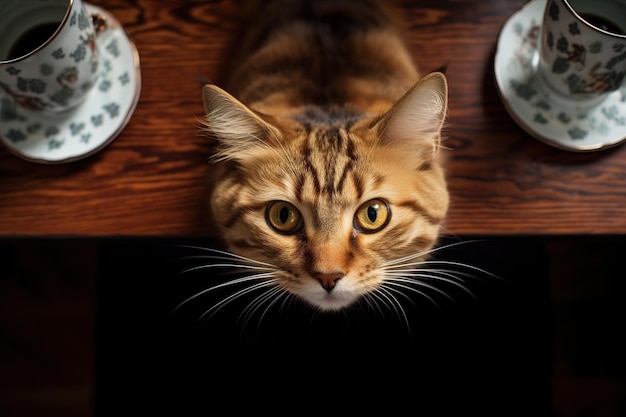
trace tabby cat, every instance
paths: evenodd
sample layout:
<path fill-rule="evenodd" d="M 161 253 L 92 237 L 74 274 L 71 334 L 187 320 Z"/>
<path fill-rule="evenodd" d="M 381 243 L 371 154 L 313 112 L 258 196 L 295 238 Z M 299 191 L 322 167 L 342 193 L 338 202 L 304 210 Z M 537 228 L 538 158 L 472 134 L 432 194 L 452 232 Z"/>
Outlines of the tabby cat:
<path fill-rule="evenodd" d="M 395 309 L 401 304 L 397 295 L 429 285 L 423 280 L 425 261 L 436 244 L 448 207 L 449 194 L 439 156 L 442 126 L 447 112 L 447 81 L 441 70 L 420 77 L 401 35 L 396 19 L 386 3 L 369 0 L 266 1 L 256 14 L 259 20 L 239 46 L 239 60 L 222 88 L 209 83 L 203 87 L 202 96 L 206 114 L 201 131 L 213 140 L 214 185 L 210 208 L 233 260 L 252 273 L 236 282 L 249 282 L 249 288 L 241 292 L 263 291 L 252 303 L 269 305 L 295 297 L 322 311 L 338 311 L 360 300 L 373 305 L 384 304 Z"/>

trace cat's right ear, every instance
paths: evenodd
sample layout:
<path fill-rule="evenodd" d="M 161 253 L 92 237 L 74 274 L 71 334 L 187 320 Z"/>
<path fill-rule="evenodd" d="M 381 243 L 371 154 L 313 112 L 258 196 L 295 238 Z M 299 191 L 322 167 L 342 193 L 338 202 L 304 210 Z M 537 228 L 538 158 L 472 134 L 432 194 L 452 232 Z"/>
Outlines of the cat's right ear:
<path fill-rule="evenodd" d="M 256 113 L 224 90 L 212 84 L 208 84 L 203 87 L 202 96 L 206 114 L 202 122 L 202 132 L 208 136 L 216 139 L 218 143 L 217 149 L 213 159 L 217 161 L 224 161 L 228 160 L 241 162 L 258 154 L 259 150 L 270 147 L 271 143 L 279 140 L 280 132 L 264 120 Z"/>
<path fill-rule="evenodd" d="M 409 153 L 415 153 L 419 156 L 434 157 L 439 149 L 443 124 L 447 113 L 447 106 L 448 94 L 447 81 L 444 74 L 440 72 L 433 72 L 420 79 L 381 119 L 377 121 L 375 127 L 379 133 L 381 144 L 403 147 Z"/>

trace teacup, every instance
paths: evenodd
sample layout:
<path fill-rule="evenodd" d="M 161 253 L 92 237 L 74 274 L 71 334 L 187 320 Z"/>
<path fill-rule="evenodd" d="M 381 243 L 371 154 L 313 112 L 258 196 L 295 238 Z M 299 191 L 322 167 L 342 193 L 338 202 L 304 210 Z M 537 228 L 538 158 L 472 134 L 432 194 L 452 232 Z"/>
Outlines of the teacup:
<path fill-rule="evenodd" d="M 18 103 L 23 107 L 34 111 L 54 114 L 72 109 L 83 102 L 98 79 L 98 51 L 96 47 L 96 30 L 91 16 L 88 15 L 82 0 L 1 0 L 0 5 L 0 87 Z"/>
<path fill-rule="evenodd" d="M 545 92 L 554 99 L 579 105 L 592 105 L 599 102 L 621 87 L 626 73 L 626 2 L 622 0 L 548 0 L 543 17 L 538 70 L 540 82 Z"/>

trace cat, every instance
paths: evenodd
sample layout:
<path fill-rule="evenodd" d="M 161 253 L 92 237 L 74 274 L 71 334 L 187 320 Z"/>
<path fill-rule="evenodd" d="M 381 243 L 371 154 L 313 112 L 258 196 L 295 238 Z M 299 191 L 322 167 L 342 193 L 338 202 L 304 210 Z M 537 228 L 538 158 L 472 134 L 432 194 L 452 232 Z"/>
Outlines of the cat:
<path fill-rule="evenodd" d="M 395 11 L 386 2 L 370 0 L 277 0 L 264 2 L 255 14 L 259 19 L 240 44 L 235 65 L 222 87 L 208 83 L 201 90 L 206 114 L 202 119 L 201 133 L 212 140 L 213 186 L 210 201 L 211 213 L 229 252 L 214 251 L 217 258 L 226 258 L 252 273 L 230 283 L 248 283 L 249 287 L 226 298 L 223 303 L 248 292 L 262 291 L 248 306 L 252 310 L 295 298 L 322 312 L 340 311 L 360 302 L 401 311 L 400 293 L 410 297 L 412 290 L 429 298 L 424 289 L 432 287 L 431 280 L 454 281 L 446 273 L 426 272 L 427 262 L 439 239 L 450 201 L 441 154 L 442 133 L 448 110 L 448 85 L 443 69 L 420 76 L 405 43 Z"/>

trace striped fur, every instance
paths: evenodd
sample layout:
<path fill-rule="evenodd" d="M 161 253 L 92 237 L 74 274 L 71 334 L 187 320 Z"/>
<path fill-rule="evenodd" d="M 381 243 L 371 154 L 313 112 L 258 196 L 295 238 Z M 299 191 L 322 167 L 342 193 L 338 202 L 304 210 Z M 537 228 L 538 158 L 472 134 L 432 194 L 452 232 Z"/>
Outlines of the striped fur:
<path fill-rule="evenodd" d="M 238 61 L 224 90 L 212 84 L 203 87 L 203 99 L 206 110 L 203 132 L 215 142 L 215 175 L 211 203 L 213 215 L 231 252 L 273 266 L 272 276 L 282 289 L 323 310 L 336 310 L 346 307 L 365 294 L 375 291 L 386 279 L 384 264 L 404 256 L 424 253 L 434 246 L 448 207 L 448 195 L 443 170 L 438 159 L 442 128 L 447 110 L 447 83 L 442 72 L 430 73 L 421 79 L 402 40 L 391 12 L 375 1 L 322 0 L 300 1 L 269 1 L 266 9 L 256 13 L 263 18 L 242 43 Z M 381 229 L 372 233 L 359 227 L 354 215 L 362 205 L 375 198 L 387 202 L 391 218 Z M 277 201 L 290 203 L 302 217 L 301 225 L 294 233 L 280 233 L 267 221 L 268 205 Z"/>

